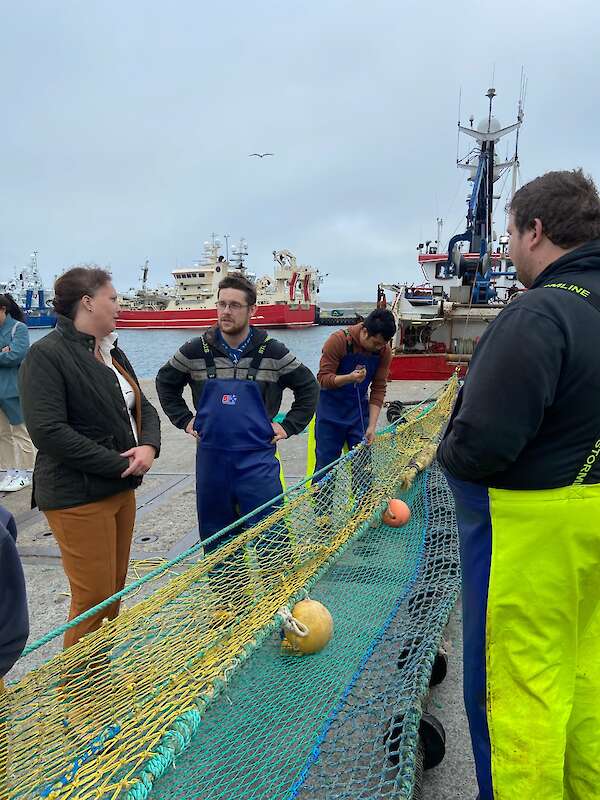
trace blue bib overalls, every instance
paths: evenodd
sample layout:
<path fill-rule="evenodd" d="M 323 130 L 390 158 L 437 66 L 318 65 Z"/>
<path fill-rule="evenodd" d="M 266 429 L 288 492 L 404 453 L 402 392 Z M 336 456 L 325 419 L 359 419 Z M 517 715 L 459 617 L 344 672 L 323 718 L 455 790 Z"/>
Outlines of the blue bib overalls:
<path fill-rule="evenodd" d="M 250 366 L 247 379 L 217 379 L 213 353 L 203 339 L 204 354 L 208 378 L 197 407 L 194 429 L 198 434 L 196 461 L 196 491 L 200 539 L 204 541 L 218 531 L 281 493 L 280 466 L 275 456 L 277 447 L 271 443 L 274 434 L 259 388 L 255 381 L 268 339 L 259 349 Z M 256 523 L 273 509 L 267 509 L 249 520 L 248 525 Z M 205 552 L 209 552 L 225 540 L 220 540 L 205 547 Z"/>
<path fill-rule="evenodd" d="M 340 362 L 336 375 L 348 374 L 361 365 L 366 368 L 366 378 L 359 384 L 350 384 L 334 389 L 321 389 L 316 414 L 315 428 L 316 450 L 316 472 L 340 457 L 345 442 L 351 449 L 360 443 L 364 436 L 369 420 L 368 390 L 381 360 L 379 354 L 357 353 L 353 352 L 350 336 L 346 331 L 347 343 L 347 352 Z"/>

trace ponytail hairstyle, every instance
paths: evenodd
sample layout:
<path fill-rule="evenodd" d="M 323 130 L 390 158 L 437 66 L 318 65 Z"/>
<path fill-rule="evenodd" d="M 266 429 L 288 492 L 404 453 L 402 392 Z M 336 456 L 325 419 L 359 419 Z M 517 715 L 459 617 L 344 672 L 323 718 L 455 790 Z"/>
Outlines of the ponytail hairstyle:
<path fill-rule="evenodd" d="M 85 296 L 93 297 L 97 291 L 112 280 L 110 273 L 100 267 L 75 267 L 68 270 L 57 279 L 54 286 L 55 295 L 52 302 L 56 313 L 71 319 L 75 318 L 80 300 Z"/>

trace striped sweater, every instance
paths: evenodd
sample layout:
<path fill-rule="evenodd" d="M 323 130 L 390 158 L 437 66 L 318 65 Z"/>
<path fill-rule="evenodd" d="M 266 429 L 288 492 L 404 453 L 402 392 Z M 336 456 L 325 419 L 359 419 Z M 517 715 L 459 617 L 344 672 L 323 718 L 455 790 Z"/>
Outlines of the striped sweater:
<path fill-rule="evenodd" d="M 208 376 L 202 340 L 204 338 L 214 358 L 217 379 L 246 379 L 255 354 L 267 338 L 267 332 L 251 327 L 252 338 L 236 366 L 232 361 L 216 335 L 217 328 L 213 326 L 201 337 L 197 337 L 185 343 L 159 371 L 156 380 L 157 393 L 164 411 L 175 426 L 183 430 L 195 414 L 182 395 L 187 384 L 191 387 L 194 409 L 198 407 Z M 284 389 L 289 389 L 295 394 L 292 406 L 281 424 L 289 436 L 299 433 L 307 426 L 315 411 L 319 388 L 313 373 L 291 353 L 284 344 L 274 339 L 269 339 L 255 381 L 260 390 L 268 417 L 272 420 L 280 408 Z"/>

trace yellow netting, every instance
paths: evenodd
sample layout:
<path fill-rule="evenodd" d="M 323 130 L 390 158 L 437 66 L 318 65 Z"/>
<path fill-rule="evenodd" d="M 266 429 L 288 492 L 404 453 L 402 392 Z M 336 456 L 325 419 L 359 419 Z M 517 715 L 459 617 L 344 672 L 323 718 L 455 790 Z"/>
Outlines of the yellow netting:
<path fill-rule="evenodd" d="M 205 707 L 222 691 L 233 671 L 242 664 L 275 625 L 279 609 L 316 580 L 397 487 L 408 482 L 433 458 L 436 440 L 449 413 L 457 387 L 454 379 L 429 411 L 410 415 L 406 424 L 377 436 L 376 444 L 341 460 L 324 487 L 299 488 L 287 494 L 285 503 L 253 527 L 242 532 L 203 559 L 199 551 L 190 552 L 191 564 L 180 575 L 166 572 L 150 581 L 156 591 L 68 650 L 51 659 L 0 694 L 0 798 L 37 798 L 146 798 L 162 758 L 167 766 L 197 725 Z"/>

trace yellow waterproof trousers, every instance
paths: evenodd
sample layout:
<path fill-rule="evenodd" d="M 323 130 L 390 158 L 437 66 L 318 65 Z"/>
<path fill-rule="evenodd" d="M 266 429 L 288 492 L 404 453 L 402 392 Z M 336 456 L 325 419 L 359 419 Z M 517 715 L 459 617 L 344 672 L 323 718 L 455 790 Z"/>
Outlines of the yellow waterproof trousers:
<path fill-rule="evenodd" d="M 460 532 L 463 575 L 464 681 L 465 699 L 474 750 L 481 800 L 600 800 L 600 485 L 582 485 L 550 490 L 518 491 L 491 489 L 448 478 L 455 498 Z"/>

